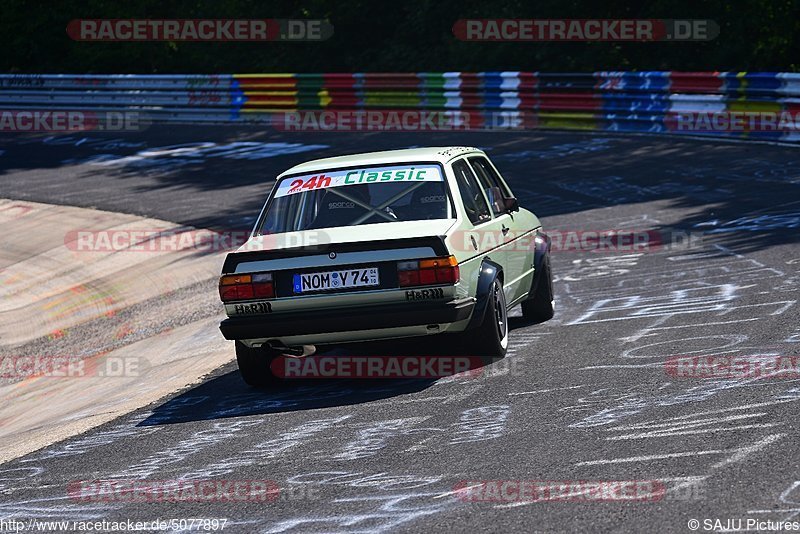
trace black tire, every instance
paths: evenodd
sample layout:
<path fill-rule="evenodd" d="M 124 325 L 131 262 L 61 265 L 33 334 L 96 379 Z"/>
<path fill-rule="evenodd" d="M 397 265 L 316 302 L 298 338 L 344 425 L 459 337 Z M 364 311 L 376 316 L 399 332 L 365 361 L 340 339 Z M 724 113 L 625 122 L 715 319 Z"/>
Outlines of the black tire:
<path fill-rule="evenodd" d="M 280 354 L 272 349 L 258 347 L 252 348 L 248 347 L 239 341 L 235 341 L 235 345 L 237 361 L 240 373 L 245 383 L 253 387 L 263 387 L 280 383 L 280 379 L 275 376 L 271 371 L 270 364 Z"/>
<path fill-rule="evenodd" d="M 472 348 L 471 352 L 477 352 L 477 355 L 489 362 L 501 359 L 506 355 L 509 339 L 507 306 L 502 282 L 496 278 L 490 289 L 482 324 L 474 330 L 469 332 L 467 341 Z"/>
<path fill-rule="evenodd" d="M 554 297 L 552 277 L 549 254 L 546 254 L 542 261 L 542 269 L 532 293 L 521 305 L 523 317 L 527 320 L 538 322 L 544 322 L 554 317 Z"/>

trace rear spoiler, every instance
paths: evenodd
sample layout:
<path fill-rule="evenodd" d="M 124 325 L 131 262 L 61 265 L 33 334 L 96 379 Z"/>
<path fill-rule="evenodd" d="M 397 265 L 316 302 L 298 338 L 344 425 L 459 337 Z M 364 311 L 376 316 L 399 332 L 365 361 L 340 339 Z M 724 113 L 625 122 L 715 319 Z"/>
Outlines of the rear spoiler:
<path fill-rule="evenodd" d="M 310 245 L 263 251 L 248 251 L 229 253 L 223 265 L 222 274 L 231 274 L 236 272 L 236 268 L 240 263 L 264 260 L 268 260 L 336 253 L 352 252 L 409 248 L 420 247 L 431 247 L 437 256 L 445 256 L 449 254 L 443 236 L 432 236 L 419 238 L 391 239 L 376 241 L 368 241 Z"/>

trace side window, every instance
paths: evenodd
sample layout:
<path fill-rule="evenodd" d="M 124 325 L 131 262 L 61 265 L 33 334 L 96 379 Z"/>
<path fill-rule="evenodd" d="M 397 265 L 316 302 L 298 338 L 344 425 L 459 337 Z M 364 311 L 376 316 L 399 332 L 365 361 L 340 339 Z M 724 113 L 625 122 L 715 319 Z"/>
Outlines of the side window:
<path fill-rule="evenodd" d="M 510 197 L 511 193 L 490 164 L 484 157 L 474 157 L 469 159 L 470 162 L 486 195 L 489 200 L 495 216 L 505 212 L 503 197 Z"/>
<path fill-rule="evenodd" d="M 463 204 L 469 218 L 473 224 L 479 224 L 491 219 L 489 208 L 474 175 L 466 161 L 462 159 L 457 161 L 452 165 Z"/>

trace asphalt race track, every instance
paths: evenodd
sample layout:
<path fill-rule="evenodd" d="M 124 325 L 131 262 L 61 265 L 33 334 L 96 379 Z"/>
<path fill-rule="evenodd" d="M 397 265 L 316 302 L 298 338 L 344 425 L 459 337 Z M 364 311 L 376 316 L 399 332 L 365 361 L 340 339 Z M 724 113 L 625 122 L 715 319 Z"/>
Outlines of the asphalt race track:
<path fill-rule="evenodd" d="M 800 520 L 800 377 L 777 373 L 707 379 L 671 375 L 665 364 L 673 356 L 800 356 L 800 245 L 800 174 L 795 147 L 656 137 L 551 132 L 371 133 L 278 133 L 254 127 L 206 126 L 154 126 L 142 133 L 45 136 L 0 136 L 0 198 L 93 208 L 149 217 L 202 228 L 249 230 L 277 173 L 300 161 L 338 154 L 427 145 L 471 145 L 487 150 L 523 204 L 541 217 L 546 231 L 648 230 L 661 241 L 645 250 L 562 250 L 553 252 L 557 317 L 540 325 L 513 319 L 510 355 L 470 376 L 428 381 L 302 381 L 266 391 L 250 389 L 239 379 L 230 345 L 230 362 L 195 384 L 97 428 L 0 465 L 0 520 L 131 520 L 227 518 L 226 532 L 690 532 L 690 519 L 732 521 Z M 280 495 L 268 502 L 172 502 L 80 501 L 69 494 L 77 480 L 268 480 L 280 487 Z M 665 490 L 651 499 L 469 499 L 456 490 L 466 482 L 505 481 L 640 481 Z M 191 286 L 190 306 L 166 306 L 171 294 L 139 302 L 134 313 L 156 324 L 179 325 L 183 316 L 220 316 L 214 278 Z M 86 343 L 103 344 L 119 319 L 99 317 L 85 336 L 57 340 L 61 354 Z M 436 349 L 435 340 L 423 339 L 388 347 L 425 354 Z M 34 340 L 22 347 L 2 347 L 3 352 L 47 350 L 49 340 Z M 386 345 L 358 349 L 380 353 Z"/>

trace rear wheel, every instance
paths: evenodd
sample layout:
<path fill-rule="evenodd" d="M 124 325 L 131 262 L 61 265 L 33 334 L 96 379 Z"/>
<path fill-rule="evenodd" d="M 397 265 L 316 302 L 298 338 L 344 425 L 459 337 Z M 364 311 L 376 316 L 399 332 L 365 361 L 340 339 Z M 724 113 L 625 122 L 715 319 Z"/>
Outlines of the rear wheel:
<path fill-rule="evenodd" d="M 245 383 L 254 387 L 262 387 L 278 383 L 279 379 L 272 373 L 270 366 L 272 361 L 281 354 L 271 348 L 255 347 L 248 347 L 243 343 L 239 341 L 235 341 L 235 345 L 237 361 L 240 373 Z"/>
<path fill-rule="evenodd" d="M 489 293 L 483 321 L 480 327 L 471 332 L 469 340 L 474 352 L 477 348 L 477 354 L 491 361 L 501 359 L 505 356 L 508 346 L 509 336 L 506 300 L 502 283 L 499 279 L 495 279 Z"/>
<path fill-rule="evenodd" d="M 542 261 L 542 265 L 537 284 L 531 295 L 521 305 L 523 317 L 528 320 L 539 322 L 543 322 L 551 319 L 554 315 L 554 302 L 552 276 L 551 271 L 549 254 L 546 254 Z"/>

